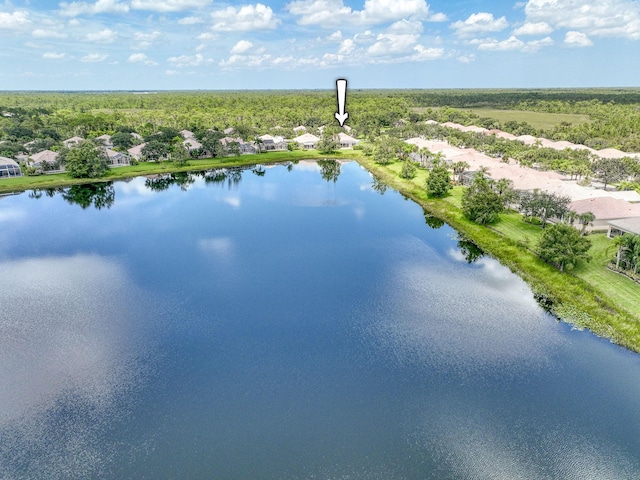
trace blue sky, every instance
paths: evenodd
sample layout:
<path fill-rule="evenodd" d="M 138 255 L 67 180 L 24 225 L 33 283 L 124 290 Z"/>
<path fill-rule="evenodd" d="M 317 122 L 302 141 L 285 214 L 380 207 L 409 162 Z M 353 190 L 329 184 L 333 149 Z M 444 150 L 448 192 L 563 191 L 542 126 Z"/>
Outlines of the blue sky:
<path fill-rule="evenodd" d="M 636 86 L 640 85 L 640 0 L 530 0 L 526 1 L 410 0 L 266 0 L 254 3 L 211 0 L 89 0 L 83 1 L 7 0 L 0 4 L 0 90 L 98 90 L 331 88 L 337 77 L 348 78 L 350 88 L 427 88 Z"/>

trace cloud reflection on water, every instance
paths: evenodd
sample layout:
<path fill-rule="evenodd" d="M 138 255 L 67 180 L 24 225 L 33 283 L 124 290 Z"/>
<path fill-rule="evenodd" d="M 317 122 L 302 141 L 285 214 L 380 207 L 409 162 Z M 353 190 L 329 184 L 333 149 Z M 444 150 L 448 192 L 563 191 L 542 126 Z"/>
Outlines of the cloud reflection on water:
<path fill-rule="evenodd" d="M 149 330 L 137 323 L 147 305 L 143 299 L 149 298 L 131 282 L 123 268 L 117 263 L 98 256 L 78 255 L 70 257 L 47 257 L 0 263 L 0 290 L 4 292 L 0 320 L 0 477 L 23 469 L 40 478 L 59 478 L 80 477 L 95 473 L 107 459 L 109 452 L 99 445 L 101 435 L 113 425 L 123 420 L 114 416 L 117 410 L 120 415 L 124 395 L 143 381 L 142 361 L 153 343 Z"/>

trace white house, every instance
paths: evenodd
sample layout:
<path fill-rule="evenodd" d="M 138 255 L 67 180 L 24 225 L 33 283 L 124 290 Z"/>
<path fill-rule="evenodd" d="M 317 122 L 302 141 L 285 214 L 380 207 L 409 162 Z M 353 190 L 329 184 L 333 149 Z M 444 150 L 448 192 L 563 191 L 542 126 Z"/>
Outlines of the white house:
<path fill-rule="evenodd" d="M 264 135 L 257 137 L 260 141 L 258 146 L 261 151 L 287 151 L 287 143 L 284 138 L 285 137 L 279 136 Z"/>
<path fill-rule="evenodd" d="M 186 140 L 187 139 L 195 139 L 195 134 L 192 132 L 188 130 L 183 130 L 179 132 L 182 137 Z"/>
<path fill-rule="evenodd" d="M 96 137 L 95 139 L 98 143 L 108 148 L 109 148 L 113 147 L 112 138 L 110 135 L 107 134 Z"/>
<path fill-rule="evenodd" d="M 356 139 L 346 134 L 347 133 L 340 132 L 338 134 L 340 146 L 340 148 L 352 148 L 360 142 Z"/>
<path fill-rule="evenodd" d="M 75 136 L 73 137 L 63 141 L 63 145 L 67 148 L 72 148 L 77 146 L 82 142 L 84 141 L 83 137 Z"/>
<path fill-rule="evenodd" d="M 18 164 L 15 160 L 5 157 L 0 156 L 0 178 L 6 178 L 11 177 L 22 176 L 22 172 Z"/>
<path fill-rule="evenodd" d="M 310 133 L 306 133 L 293 139 L 293 141 L 297 143 L 304 149 L 316 149 L 317 145 L 320 140 L 320 138 Z"/>

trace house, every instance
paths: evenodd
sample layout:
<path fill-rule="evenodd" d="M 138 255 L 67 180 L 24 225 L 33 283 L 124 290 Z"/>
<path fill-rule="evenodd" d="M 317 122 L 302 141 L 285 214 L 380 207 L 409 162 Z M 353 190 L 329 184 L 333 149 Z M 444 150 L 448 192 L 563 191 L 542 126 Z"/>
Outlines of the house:
<path fill-rule="evenodd" d="M 182 143 L 183 146 L 190 152 L 196 151 L 198 150 L 202 150 L 203 146 L 200 142 L 195 139 L 195 137 L 185 137 L 185 139 Z"/>
<path fill-rule="evenodd" d="M 575 201 L 571 203 L 569 209 L 579 214 L 590 212 L 594 214 L 596 218 L 593 223 L 593 229 L 598 230 L 608 229 L 611 222 L 618 222 L 622 220 L 636 217 L 640 217 L 640 204 L 631 203 L 621 199 L 614 198 L 607 196 L 595 197 Z"/>
<path fill-rule="evenodd" d="M 240 154 L 252 154 L 257 152 L 256 147 L 250 143 L 244 141 L 242 138 L 238 137 L 234 138 L 230 137 L 225 137 L 219 140 L 225 150 L 229 153 L 234 142 L 239 148 Z"/>
<path fill-rule="evenodd" d="M 195 134 L 192 132 L 188 130 L 183 130 L 179 132 L 182 137 L 186 140 L 187 139 L 195 139 Z"/>
<path fill-rule="evenodd" d="M 229 127 L 225 129 L 224 128 L 223 132 L 225 135 L 229 135 L 233 133 L 236 130 L 233 127 Z"/>
<path fill-rule="evenodd" d="M 0 178 L 4 178 L 22 176 L 22 172 L 19 165 L 15 160 L 5 157 L 0 156 Z"/>
<path fill-rule="evenodd" d="M 356 139 L 344 133 L 340 132 L 338 134 L 340 146 L 340 148 L 352 148 L 360 142 Z"/>
<path fill-rule="evenodd" d="M 146 142 L 126 150 L 130 157 L 136 160 L 140 160 L 143 156 L 142 151 L 147 144 Z"/>
<path fill-rule="evenodd" d="M 82 142 L 85 140 L 81 137 L 75 136 L 73 137 L 63 141 L 63 145 L 67 148 L 72 148 L 77 146 Z"/>
<path fill-rule="evenodd" d="M 316 149 L 317 145 L 320 140 L 320 138 L 310 133 L 306 133 L 293 139 L 293 141 L 297 143 L 304 149 Z"/>
<path fill-rule="evenodd" d="M 640 235 L 640 217 L 634 217 L 617 220 L 608 221 L 608 230 L 607 234 L 609 238 L 613 238 L 613 237 L 627 233 L 629 234 Z"/>
<path fill-rule="evenodd" d="M 95 139 L 98 143 L 108 148 L 109 148 L 113 147 L 112 138 L 110 135 L 107 134 L 96 137 Z"/>
<path fill-rule="evenodd" d="M 293 128 L 293 131 L 297 133 L 304 132 L 307 130 L 305 126 L 300 125 L 300 126 Z"/>
<path fill-rule="evenodd" d="M 284 137 L 280 136 L 263 135 L 258 137 L 261 142 L 256 142 L 258 147 L 259 147 L 260 151 L 286 151 L 288 147 Z"/>
<path fill-rule="evenodd" d="M 143 137 L 137 133 L 133 132 L 131 132 L 130 135 L 137 141 L 142 141 L 143 139 Z"/>
<path fill-rule="evenodd" d="M 123 153 L 114 151 L 114 150 L 107 148 L 106 152 L 109 163 L 111 167 L 121 166 L 125 166 L 130 165 L 130 157 Z"/>
<path fill-rule="evenodd" d="M 53 165 L 53 164 L 57 163 L 58 153 L 54 152 L 50 150 L 45 150 L 38 153 L 34 154 L 29 157 L 27 161 L 28 165 L 35 167 L 41 167 L 45 164 Z"/>

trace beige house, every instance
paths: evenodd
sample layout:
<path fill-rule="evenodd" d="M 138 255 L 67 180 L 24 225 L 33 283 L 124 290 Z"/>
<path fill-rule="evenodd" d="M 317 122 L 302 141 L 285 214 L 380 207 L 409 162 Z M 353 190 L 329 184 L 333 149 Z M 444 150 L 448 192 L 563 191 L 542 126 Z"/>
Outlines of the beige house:
<path fill-rule="evenodd" d="M 110 135 L 107 134 L 96 137 L 95 139 L 99 144 L 109 148 L 113 147 L 112 138 Z"/>
<path fill-rule="evenodd" d="M 130 157 L 123 153 L 114 151 L 114 150 L 108 148 L 105 149 L 108 160 L 111 167 L 124 166 L 130 165 Z"/>
<path fill-rule="evenodd" d="M 63 141 L 63 145 L 67 148 L 72 148 L 77 146 L 82 142 L 84 141 L 83 137 L 75 136 L 73 137 Z"/>
<path fill-rule="evenodd" d="M 591 229 L 596 230 L 601 230 L 608 229 L 611 222 L 617 222 L 622 220 L 636 217 L 640 217 L 640 204 L 631 203 L 624 200 L 605 196 L 573 201 L 569 208 L 579 214 L 589 212 L 593 213 L 596 218 Z"/>
<path fill-rule="evenodd" d="M 195 134 L 192 132 L 188 130 L 183 130 L 179 132 L 183 139 L 195 139 Z"/>
<path fill-rule="evenodd" d="M 34 154 L 29 157 L 27 161 L 28 165 L 35 167 L 42 167 L 44 163 L 51 165 L 56 163 L 58 158 L 58 153 L 54 152 L 50 150 L 45 150 L 38 153 Z"/>
<path fill-rule="evenodd" d="M 338 135 L 339 138 L 340 148 L 352 148 L 360 142 L 356 139 L 344 133 L 340 132 Z"/>
<path fill-rule="evenodd" d="M 320 138 L 310 133 L 306 133 L 293 139 L 293 141 L 299 144 L 304 150 L 311 149 L 316 149 L 317 145 L 320 140 Z"/>
<path fill-rule="evenodd" d="M 140 160 L 143 156 L 142 152 L 143 148 L 148 144 L 146 142 L 126 150 L 130 157 L 136 160 Z"/>

